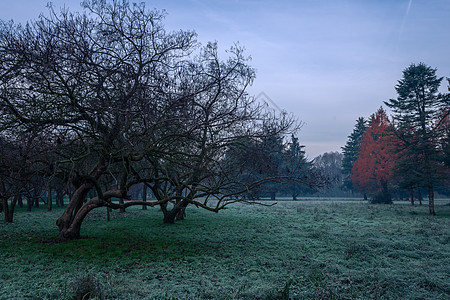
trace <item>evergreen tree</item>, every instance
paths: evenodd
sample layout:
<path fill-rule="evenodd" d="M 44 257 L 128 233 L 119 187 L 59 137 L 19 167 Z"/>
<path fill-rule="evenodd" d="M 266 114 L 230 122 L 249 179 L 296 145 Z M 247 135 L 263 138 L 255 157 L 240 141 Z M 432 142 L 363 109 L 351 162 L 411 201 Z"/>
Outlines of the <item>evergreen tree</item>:
<path fill-rule="evenodd" d="M 284 160 L 285 170 L 286 174 L 293 176 L 311 176 L 312 163 L 308 161 L 304 150 L 302 149 L 306 146 L 299 144 L 299 139 L 292 134 L 291 139 L 285 152 L 285 156 Z M 298 182 L 292 182 L 287 185 L 287 192 L 291 195 L 293 200 L 297 200 L 297 196 L 301 193 L 308 192 L 312 190 L 306 185 L 302 183 Z"/>
<path fill-rule="evenodd" d="M 355 162 L 359 156 L 362 138 L 367 128 L 366 121 L 362 116 L 356 120 L 356 124 L 354 130 L 349 136 L 345 146 L 341 148 L 343 152 L 342 168 L 342 172 L 344 176 L 343 181 L 343 188 L 347 190 L 353 190 L 354 188 L 351 179 L 352 169 Z"/>
<path fill-rule="evenodd" d="M 422 63 L 418 64 L 412 64 L 403 71 L 403 77 L 398 82 L 395 88 L 398 95 L 397 99 L 391 99 L 385 103 L 388 107 L 392 109 L 397 135 L 401 141 L 401 147 L 402 155 L 399 162 L 403 170 L 407 169 L 408 171 L 405 177 L 411 182 L 428 189 L 429 207 L 429 213 L 435 215 L 434 200 L 434 189 L 436 184 L 439 179 L 439 159 L 437 141 L 439 133 L 438 126 L 445 115 L 442 114 L 443 109 L 448 106 L 449 101 L 448 97 L 439 94 L 438 90 L 443 78 L 436 77 L 436 70 Z"/>
<path fill-rule="evenodd" d="M 285 145 L 282 136 L 275 134 L 263 138 L 259 146 L 262 151 L 261 159 L 260 164 L 263 168 L 263 174 L 268 177 L 276 177 L 282 175 L 282 166 L 284 158 L 283 151 L 284 153 Z M 271 200 L 276 200 L 276 195 L 279 191 L 281 187 L 278 182 L 270 182 L 261 186 L 261 192 L 270 196 Z"/>
<path fill-rule="evenodd" d="M 442 170 L 441 170 L 444 180 L 440 181 L 437 189 L 441 194 L 450 195 L 450 106 L 442 111 L 442 115 L 441 122 L 438 126 L 439 133 L 438 146 L 439 151 Z M 445 96 L 450 98 L 450 93 Z"/>

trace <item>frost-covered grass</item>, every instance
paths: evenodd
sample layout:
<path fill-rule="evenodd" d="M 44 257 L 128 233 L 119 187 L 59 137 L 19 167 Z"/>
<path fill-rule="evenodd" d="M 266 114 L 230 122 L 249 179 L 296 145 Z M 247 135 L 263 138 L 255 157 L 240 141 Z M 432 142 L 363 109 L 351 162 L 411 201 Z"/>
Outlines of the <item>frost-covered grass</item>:
<path fill-rule="evenodd" d="M 73 299 L 77 288 L 89 286 L 97 298 L 112 299 L 324 299 L 450 299 L 450 206 L 444 205 L 449 201 L 441 201 L 437 207 L 438 216 L 430 217 L 426 206 L 412 207 L 404 203 L 392 205 L 375 205 L 354 201 L 299 201 L 295 202 L 280 202 L 274 207 L 237 205 L 216 215 L 194 207 L 187 208 L 187 219 L 172 225 L 162 224 L 162 213 L 155 208 L 144 211 L 137 208 L 129 209 L 123 214 L 114 211 L 111 222 L 107 222 L 105 209 L 92 212 L 83 226 L 82 233 L 89 238 L 57 244 L 48 243 L 48 239 L 57 235 L 55 220 L 62 211 L 47 212 L 43 209 L 29 213 L 18 211 L 15 224 L 0 224 L 0 299 Z"/>

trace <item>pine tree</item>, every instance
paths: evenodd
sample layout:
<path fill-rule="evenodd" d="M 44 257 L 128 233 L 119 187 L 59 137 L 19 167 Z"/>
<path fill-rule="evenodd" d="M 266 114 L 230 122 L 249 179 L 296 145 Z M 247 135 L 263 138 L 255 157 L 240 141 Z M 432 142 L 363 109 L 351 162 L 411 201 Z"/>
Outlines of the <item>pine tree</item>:
<path fill-rule="evenodd" d="M 282 136 L 275 134 L 263 138 L 261 143 L 259 147 L 262 151 L 262 155 L 259 164 L 264 166 L 263 173 L 268 177 L 273 177 L 280 176 L 282 172 L 282 166 L 284 158 L 283 154 L 285 147 L 284 141 Z M 264 194 L 270 195 L 271 200 L 275 200 L 277 192 L 281 189 L 280 185 L 276 182 L 272 182 L 266 184 L 261 187 Z"/>
<path fill-rule="evenodd" d="M 284 163 L 285 173 L 290 176 L 310 176 L 311 174 L 312 163 L 308 161 L 304 150 L 305 145 L 300 145 L 299 139 L 292 134 L 291 136 L 291 140 L 289 143 L 287 148 L 284 153 Z M 310 191 L 309 187 L 307 185 L 297 182 L 292 182 L 287 185 L 287 190 L 292 197 L 293 200 L 297 200 L 297 197 L 300 193 Z"/>
<path fill-rule="evenodd" d="M 438 146 L 439 154 L 440 156 L 439 160 L 441 163 L 441 171 L 443 180 L 440 182 L 438 190 L 441 193 L 448 195 L 450 194 L 450 113 L 450 107 L 442 111 L 443 117 L 441 122 L 438 126 L 439 133 Z M 450 97 L 450 94 L 446 95 Z"/>
<path fill-rule="evenodd" d="M 402 156 L 399 163 L 402 167 L 403 171 L 408 170 L 408 175 L 407 177 L 411 184 L 415 183 L 416 185 L 428 188 L 429 210 L 430 214 L 435 215 L 434 200 L 434 189 L 439 177 L 437 172 L 439 168 L 437 142 L 439 130 L 437 130 L 437 124 L 441 123 L 443 109 L 449 104 L 449 98 L 438 93 L 439 87 L 443 78 L 436 77 L 436 70 L 422 63 L 416 64 L 412 64 L 403 71 L 403 77 L 398 82 L 395 88 L 398 94 L 397 99 L 391 99 L 385 103 L 388 107 L 392 109 L 397 135 L 401 141 Z"/>
<path fill-rule="evenodd" d="M 355 127 L 353 131 L 349 136 L 345 146 L 341 148 L 343 152 L 342 168 L 342 172 L 344 176 L 343 181 L 343 188 L 347 190 L 354 190 L 353 185 L 351 179 L 352 169 L 355 162 L 358 158 L 360 151 L 361 141 L 367 127 L 365 118 L 360 117 L 356 121 Z"/>

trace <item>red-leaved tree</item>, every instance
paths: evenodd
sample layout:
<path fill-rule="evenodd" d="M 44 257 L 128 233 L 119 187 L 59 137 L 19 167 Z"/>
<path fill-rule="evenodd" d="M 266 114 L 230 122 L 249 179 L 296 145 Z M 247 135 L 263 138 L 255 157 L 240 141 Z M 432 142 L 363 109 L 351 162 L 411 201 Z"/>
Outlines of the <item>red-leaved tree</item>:
<path fill-rule="evenodd" d="M 373 201 L 384 203 L 392 203 L 389 191 L 389 187 L 393 177 L 393 171 L 396 153 L 396 137 L 391 132 L 391 126 L 386 113 L 381 107 L 371 118 L 371 122 L 362 139 L 359 157 L 353 166 L 351 179 L 353 184 L 356 189 L 364 193 L 368 193 L 374 195 Z"/>

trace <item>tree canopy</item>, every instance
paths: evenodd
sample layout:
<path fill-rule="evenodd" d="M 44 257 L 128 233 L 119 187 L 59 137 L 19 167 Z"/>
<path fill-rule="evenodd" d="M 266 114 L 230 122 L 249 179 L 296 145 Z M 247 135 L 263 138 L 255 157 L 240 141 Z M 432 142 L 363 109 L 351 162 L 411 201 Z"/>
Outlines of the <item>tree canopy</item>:
<path fill-rule="evenodd" d="M 403 76 L 395 87 L 398 95 L 397 99 L 391 99 L 385 103 L 393 112 L 393 117 L 397 135 L 401 142 L 400 149 L 402 153 L 401 159 L 398 165 L 401 170 L 409 169 L 411 173 L 406 177 L 407 185 L 426 187 L 428 191 L 430 213 L 435 215 L 434 204 L 434 189 L 436 184 L 442 177 L 440 173 L 442 165 L 439 158 L 438 140 L 441 133 L 440 126 L 448 115 L 449 97 L 438 92 L 443 79 L 436 76 L 436 70 L 422 63 L 412 64 L 403 71 Z"/>
<path fill-rule="evenodd" d="M 249 140 L 265 143 L 274 138 L 294 134 L 299 127 L 295 117 L 284 112 L 276 115 L 247 94 L 246 89 L 255 79 L 255 70 L 247 64 L 249 59 L 239 45 L 231 46 L 224 61 L 219 57 L 217 43 L 209 43 L 201 47 L 192 31 L 167 32 L 163 27 L 164 13 L 154 10 L 147 10 L 144 4 L 131 5 L 126 2 L 83 1 L 83 13 L 73 13 L 66 10 L 57 13 L 50 8 L 50 17 L 42 16 L 24 26 L 2 21 L 0 27 L 0 110 L 3 117 L 0 121 L 0 136 L 4 142 L 13 143 L 28 135 L 33 136 L 37 148 L 42 150 L 39 159 L 40 179 L 57 178 L 73 188 L 73 193 L 68 205 L 57 222 L 61 239 L 79 238 L 82 221 L 91 210 L 98 207 L 123 208 L 133 205 L 161 206 L 165 222 L 171 223 L 189 203 L 216 212 L 236 201 L 232 196 L 245 193 L 264 184 L 280 179 L 280 174 L 264 174 L 247 182 L 238 182 L 225 158 L 229 150 L 239 144 L 242 152 L 252 153 L 252 146 L 241 141 Z M 131 200 L 128 191 L 137 184 L 145 184 L 156 198 L 151 201 Z M 284 180 L 314 184 L 310 178 L 293 173 L 282 176 Z M 121 203 L 114 202 L 114 198 L 129 200 Z"/>
<path fill-rule="evenodd" d="M 385 111 L 381 108 L 372 116 L 371 121 L 362 138 L 360 153 L 356 161 L 353 166 L 351 179 L 356 189 L 364 193 L 371 193 L 374 197 L 375 201 L 379 202 L 388 203 L 392 202 L 389 190 L 389 186 L 393 178 L 393 171 L 396 158 L 396 146 L 397 141 L 395 137 L 392 133 L 392 128 Z"/>
<path fill-rule="evenodd" d="M 344 176 L 343 183 L 343 188 L 350 190 L 354 189 L 351 178 L 352 170 L 354 164 L 359 157 L 362 138 L 367 128 L 366 121 L 362 116 L 356 120 L 356 123 L 352 133 L 348 137 L 348 139 L 344 147 L 342 147 L 343 156 L 342 163 L 342 172 Z"/>

